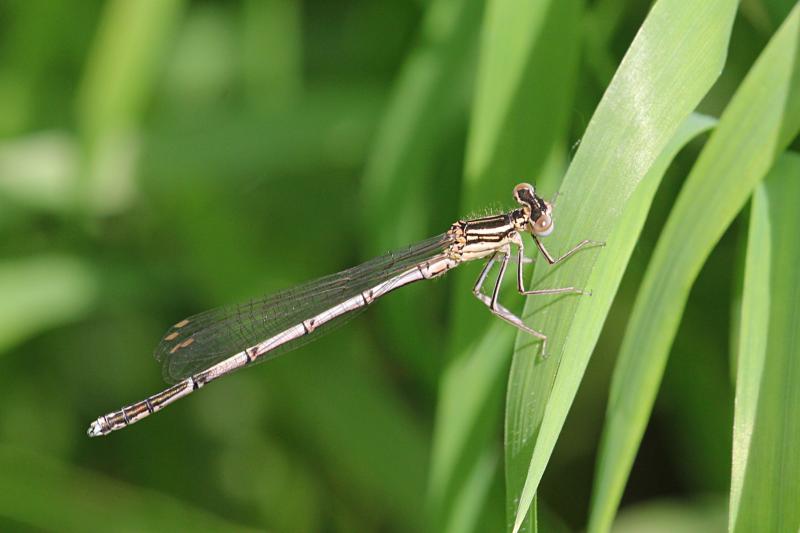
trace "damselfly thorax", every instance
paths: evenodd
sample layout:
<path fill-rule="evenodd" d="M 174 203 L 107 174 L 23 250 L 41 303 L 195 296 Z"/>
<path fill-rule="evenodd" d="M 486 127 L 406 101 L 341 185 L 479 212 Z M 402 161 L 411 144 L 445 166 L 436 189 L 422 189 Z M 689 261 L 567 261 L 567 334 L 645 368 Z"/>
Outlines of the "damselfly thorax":
<path fill-rule="evenodd" d="M 388 292 L 411 283 L 440 276 L 463 262 L 486 258 L 486 263 L 473 287 L 473 293 L 494 314 L 525 332 L 541 340 L 540 353 L 545 357 L 547 350 L 547 336 L 529 326 L 497 301 L 514 246 L 517 254 L 517 290 L 522 295 L 560 294 L 565 293 L 586 294 L 582 289 L 571 287 L 525 290 L 523 268 L 525 263 L 523 234 L 529 234 L 548 264 L 558 263 L 584 247 L 604 244 L 585 239 L 559 257 L 553 258 L 539 240 L 553 232 L 552 205 L 537 195 L 533 186 L 523 183 L 514 188 L 514 197 L 521 207 L 504 214 L 458 221 L 445 233 L 399 251 L 390 253 L 350 269 L 262 298 L 241 304 L 210 310 L 178 322 L 167 331 L 155 351 L 155 356 L 162 364 L 165 379 L 173 385 L 157 394 L 100 417 L 92 422 L 87 432 L 91 436 L 104 435 L 137 422 L 210 382 L 243 367 L 265 361 L 316 338 L 354 315 Z M 494 263 L 499 263 L 499 271 L 490 293 L 483 291 L 483 285 Z"/>

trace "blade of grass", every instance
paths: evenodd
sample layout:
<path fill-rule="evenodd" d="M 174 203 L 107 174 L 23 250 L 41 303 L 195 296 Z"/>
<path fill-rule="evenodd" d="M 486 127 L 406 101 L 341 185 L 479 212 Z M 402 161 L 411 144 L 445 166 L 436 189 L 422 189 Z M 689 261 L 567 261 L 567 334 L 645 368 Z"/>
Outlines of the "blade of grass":
<path fill-rule="evenodd" d="M 183 8 L 184 0 L 148 0 L 137 3 L 115 0 L 106 4 L 96 38 L 88 58 L 77 101 L 77 113 L 87 158 L 85 163 L 86 179 L 80 197 L 91 207 L 103 212 L 112 212 L 126 206 L 133 196 L 133 164 L 137 147 L 134 135 L 153 85 L 158 66 L 165 55 L 164 51 L 167 39 Z"/>
<path fill-rule="evenodd" d="M 521 179 L 536 179 L 541 187 L 545 173 L 552 185 L 558 178 L 564 157 L 559 145 L 564 136 L 577 72 L 580 24 L 583 6 L 579 0 L 533 2 L 517 0 L 500 0 L 489 4 L 482 33 L 479 70 L 466 156 L 465 185 L 462 195 L 462 215 L 486 205 L 487 201 L 509 200 L 513 185 Z M 477 271 L 467 268 L 465 272 L 456 272 L 450 319 L 451 329 L 448 363 L 442 374 L 434 435 L 434 444 L 429 482 L 428 507 L 433 532 L 458 521 L 458 509 L 467 504 L 465 497 L 486 504 L 486 492 L 478 499 L 463 489 L 476 473 L 487 450 L 495 447 L 502 406 L 502 392 L 514 330 L 505 324 L 496 322 L 470 292 Z"/>
<path fill-rule="evenodd" d="M 404 65 L 384 118 L 377 132 L 376 140 L 369 156 L 363 182 L 363 195 L 365 199 L 365 225 L 371 233 L 370 240 L 375 245 L 374 254 L 383 251 L 384 246 L 397 246 L 397 242 L 420 237 L 428 229 L 420 221 L 426 222 L 425 209 L 419 207 L 419 199 L 424 203 L 424 182 L 431 172 L 437 146 L 436 140 L 441 138 L 448 123 L 459 110 L 463 110 L 463 97 L 454 97 L 451 85 L 461 86 L 465 84 L 466 67 L 472 63 L 469 56 L 474 50 L 471 43 L 477 33 L 482 12 L 482 3 L 475 0 L 434 0 L 426 13 L 419 44 L 413 49 Z M 384 221 L 388 210 L 399 215 L 397 224 L 385 225 Z"/>
<path fill-rule="evenodd" d="M 560 141 L 564 133 L 575 83 L 583 3 L 577 0 L 553 1 L 500 0 L 492 3 L 487 11 L 482 33 L 479 70 L 468 141 L 462 209 L 485 208 L 487 199 L 510 198 L 510 190 L 520 178 L 535 177 L 545 164 L 556 141 Z"/>
<path fill-rule="evenodd" d="M 436 0 L 428 7 L 421 31 L 420 42 L 411 52 L 403 67 L 367 162 L 363 183 L 364 226 L 368 232 L 369 255 L 373 256 L 429 236 L 431 222 L 443 223 L 430 217 L 438 210 L 432 206 L 432 199 L 438 201 L 429 189 L 438 155 L 443 148 L 443 139 L 452 136 L 466 110 L 474 65 L 475 42 L 484 5 L 478 0 Z M 420 311 L 430 309 L 421 301 L 422 293 L 415 291 L 402 291 L 393 296 L 392 301 L 382 307 L 383 319 L 389 330 L 388 335 L 397 353 L 404 354 L 421 375 L 431 384 L 435 382 L 438 361 L 418 346 L 435 346 L 439 332 L 431 327 L 438 322 Z M 392 223 L 386 224 L 387 212 L 391 214 Z M 414 336 L 407 335 L 407 331 L 416 331 Z"/>
<path fill-rule="evenodd" d="M 720 531 L 724 530 L 725 516 L 725 500 L 717 497 L 707 497 L 695 501 L 651 500 L 637 504 L 625 509 L 614 526 L 615 533 L 690 533 Z"/>
<path fill-rule="evenodd" d="M 733 451 L 729 531 L 796 531 L 800 526 L 800 456 L 800 419 L 795 414 L 800 401 L 800 335 L 800 277 L 796 266 L 800 263 L 800 243 L 795 230 L 800 226 L 800 211 L 796 206 L 800 193 L 800 155 L 790 153 L 781 157 L 763 183 L 756 190 L 752 204 L 741 311 L 741 325 L 733 442 Z"/>
<path fill-rule="evenodd" d="M 95 41 L 90 51 L 78 98 L 78 113 L 83 131 L 89 143 L 98 141 L 101 136 L 119 129 L 127 129 L 137 124 L 152 86 L 157 67 L 163 55 L 165 40 L 181 12 L 184 2 L 180 0 L 161 1 L 155 0 L 133 3 L 115 0 L 105 6 Z"/>
<path fill-rule="evenodd" d="M 718 126 L 691 172 L 662 233 L 638 295 L 614 373 L 596 473 L 589 527 L 589 531 L 607 531 L 611 524 L 655 398 L 669 351 L 691 286 L 711 250 L 781 151 L 796 134 L 800 125 L 800 5 L 798 5 L 767 46 L 734 96 L 721 118 Z"/>
<path fill-rule="evenodd" d="M 753 196 L 741 278 L 741 293 L 737 308 L 738 322 L 732 322 L 732 329 L 736 329 L 733 362 L 737 366 L 734 378 L 736 386 L 729 513 L 729 531 L 733 531 L 740 503 L 742 488 L 757 410 L 766 355 L 769 324 L 770 302 L 770 268 L 773 260 L 771 226 L 777 217 L 770 211 L 770 204 L 764 184 L 759 184 Z"/>
<path fill-rule="evenodd" d="M 484 452 L 470 472 L 470 477 L 465 482 L 456 500 L 456 506 L 448 517 L 451 522 L 446 524 L 442 531 L 446 533 L 462 533 L 475 530 L 481 518 L 481 511 L 484 506 L 486 495 L 495 476 L 497 468 L 498 456 L 496 450 L 486 448 Z"/>
<path fill-rule="evenodd" d="M 772 29 L 776 29 L 779 25 L 788 15 L 796 1 L 797 0 L 763 0 L 763 4 L 765 9 L 769 14 Z"/>
<path fill-rule="evenodd" d="M 549 247 L 557 254 L 585 238 L 609 241 L 631 195 L 683 123 L 719 75 L 725 56 L 737 2 L 728 0 L 690 4 L 673 0 L 657 1 L 630 47 L 590 123 L 585 136 L 564 181 L 557 216 L 560 221 Z M 535 287 L 579 286 L 594 290 L 594 296 L 562 298 L 540 310 L 533 326 L 549 335 L 550 358 L 536 362 L 540 344 L 520 336 L 512 365 L 507 402 L 506 429 L 507 501 L 514 532 L 520 530 L 573 399 L 617 286 L 601 278 L 623 269 L 625 263 L 616 263 L 610 250 L 586 252 L 536 278 Z M 550 300 L 528 298 L 524 317 L 530 316 L 537 306 Z M 594 267 L 599 256 L 603 268 Z M 554 378 L 553 396 L 547 401 Z"/>
<path fill-rule="evenodd" d="M 794 5 L 797 0 L 742 0 L 741 13 L 752 25 L 762 33 L 768 35 L 772 34 L 786 17 Z"/>
<path fill-rule="evenodd" d="M 508 358 L 513 339 L 513 331 L 502 323 L 493 325 L 474 346 L 451 361 L 442 377 L 437 413 L 428 490 L 429 515 L 431 520 L 441 524 L 454 523 L 458 518 L 458 509 L 463 506 L 469 481 L 477 476 L 476 470 L 481 468 L 487 449 L 492 447 L 492 436 L 496 435 L 503 381 L 499 378 L 508 370 Z M 478 501 L 482 505 L 487 493 L 483 493 Z"/>
<path fill-rule="evenodd" d="M 466 505 L 462 500 L 466 493 L 467 481 L 478 475 L 472 471 L 478 468 L 480 457 L 496 445 L 496 436 L 500 422 L 505 377 L 508 372 L 516 331 L 500 320 L 488 320 L 488 329 L 471 344 L 451 358 L 441 378 L 429 489 L 429 504 L 437 503 L 445 508 L 446 504 L 433 498 L 440 497 L 452 502 L 448 520 L 457 519 L 457 507 Z M 556 167 L 545 169 L 544 174 L 539 175 L 540 183 L 553 184 L 563 173 Z M 454 296 L 465 300 L 463 305 L 475 304 L 470 300 L 472 294 L 468 283 L 473 280 L 465 275 L 461 293 Z M 483 311 L 479 316 L 486 322 L 486 310 L 476 306 L 472 310 Z M 468 335 L 475 335 L 482 329 L 478 326 Z"/>
<path fill-rule="evenodd" d="M 668 145 L 653 165 L 625 207 L 624 212 L 606 245 L 603 256 L 599 258 L 587 284 L 594 291 L 615 293 L 645 222 L 656 191 L 669 165 L 680 150 L 695 137 L 712 128 L 716 122 L 713 118 L 693 113 L 684 122 Z M 611 303 L 611 299 L 597 303 L 598 308 L 586 310 L 585 314 L 594 313 L 598 316 L 605 316 Z M 592 326 L 598 329 L 602 327 L 602 321 Z M 576 320 L 585 319 L 582 313 Z"/>

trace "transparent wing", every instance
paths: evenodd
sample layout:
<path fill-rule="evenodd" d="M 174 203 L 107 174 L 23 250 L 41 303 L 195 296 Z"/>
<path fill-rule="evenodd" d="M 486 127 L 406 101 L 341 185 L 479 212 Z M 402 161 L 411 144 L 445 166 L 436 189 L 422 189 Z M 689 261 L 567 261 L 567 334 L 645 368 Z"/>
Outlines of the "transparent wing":
<path fill-rule="evenodd" d="M 442 234 L 399 251 L 392 252 L 352 268 L 249 302 L 212 309 L 178 322 L 168 330 L 155 350 L 155 358 L 162 363 L 164 380 L 171 383 L 180 381 L 328 309 L 444 251 L 452 241 L 447 234 Z M 312 332 L 287 343 L 256 360 L 260 362 L 295 348 L 330 331 L 356 314 L 351 312 L 317 328 Z"/>

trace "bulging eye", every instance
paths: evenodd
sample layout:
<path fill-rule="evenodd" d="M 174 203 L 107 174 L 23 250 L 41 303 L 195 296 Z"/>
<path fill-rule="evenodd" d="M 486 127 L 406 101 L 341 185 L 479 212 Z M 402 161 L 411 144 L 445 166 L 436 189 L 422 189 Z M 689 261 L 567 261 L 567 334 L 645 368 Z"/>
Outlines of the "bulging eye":
<path fill-rule="evenodd" d="M 536 220 L 532 222 L 532 230 L 535 235 L 544 237 L 549 235 L 553 231 L 554 227 L 553 219 L 550 214 L 550 210 L 548 208 L 547 212 L 542 213 Z"/>

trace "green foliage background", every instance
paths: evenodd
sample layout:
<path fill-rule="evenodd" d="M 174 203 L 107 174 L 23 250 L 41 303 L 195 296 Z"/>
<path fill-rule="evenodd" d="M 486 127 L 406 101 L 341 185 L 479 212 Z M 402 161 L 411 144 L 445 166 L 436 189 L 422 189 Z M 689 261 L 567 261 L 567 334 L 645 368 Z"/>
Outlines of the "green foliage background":
<path fill-rule="evenodd" d="M 431 531 L 755 531 L 797 531 L 800 525 L 800 285 L 797 228 L 800 203 L 800 5 L 793 0 L 657 0 L 343 0 L 31 2 L 0 0 L 0 530 L 106 531 L 110 530 Z M 538 286 L 577 284 L 593 290 L 592 298 L 520 298 L 509 284 L 502 300 L 552 337 L 551 357 L 542 361 L 531 341 L 492 317 L 469 292 L 481 266 L 468 264 L 443 279 L 393 293 L 346 327 L 267 365 L 226 378 L 134 427 L 97 440 L 84 435 L 90 419 L 162 389 L 159 366 L 149 355 L 167 326 L 201 310 L 267 293 L 338 270 L 445 230 L 454 219 L 510 208 L 512 186 L 532 181 L 547 198 L 558 192 L 555 233 L 545 242 L 557 254 L 583 238 L 606 240 L 607 248 L 581 253 L 561 268 L 530 267 Z"/>

